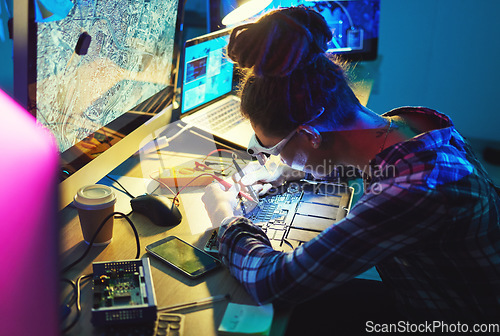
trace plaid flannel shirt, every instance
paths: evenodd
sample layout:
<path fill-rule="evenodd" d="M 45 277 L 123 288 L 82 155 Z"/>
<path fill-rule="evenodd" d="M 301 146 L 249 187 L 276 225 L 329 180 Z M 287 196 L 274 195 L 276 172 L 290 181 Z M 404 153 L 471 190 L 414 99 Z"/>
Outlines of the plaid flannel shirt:
<path fill-rule="evenodd" d="M 406 113 L 423 113 L 437 121 L 441 127 L 385 149 L 371 161 L 372 179 L 368 184 L 363 195 L 345 219 L 328 228 L 312 240 L 287 253 L 273 250 L 266 235 L 248 220 L 241 217 L 235 218 L 221 238 L 219 253 L 232 275 L 239 280 L 256 301 L 293 304 L 304 301 L 351 279 L 375 265 L 383 281 L 393 292 L 402 309 L 410 319 L 430 319 L 474 321 L 500 318 L 500 227 L 499 223 L 500 201 L 487 174 L 448 117 L 431 109 L 406 107 L 393 110 L 384 115 L 391 116 Z"/>

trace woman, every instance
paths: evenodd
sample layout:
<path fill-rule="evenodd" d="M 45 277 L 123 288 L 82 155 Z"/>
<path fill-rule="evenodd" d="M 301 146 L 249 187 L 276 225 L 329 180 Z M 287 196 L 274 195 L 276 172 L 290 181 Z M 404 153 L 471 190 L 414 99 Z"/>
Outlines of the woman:
<path fill-rule="evenodd" d="M 228 47 L 228 56 L 248 71 L 241 87 L 241 111 L 251 121 L 256 136 L 250 150 L 255 155 L 262 153 L 279 155 L 285 164 L 319 178 L 330 173 L 323 168 L 334 165 L 352 165 L 367 172 L 367 185 L 364 194 L 345 219 L 324 231 L 314 239 L 289 253 L 274 251 L 262 231 L 245 218 L 234 216 L 234 191 L 223 191 L 218 185 L 209 185 L 203 198 L 212 221 L 223 225 L 220 230 L 220 256 L 231 272 L 258 302 L 296 304 L 324 294 L 333 288 L 347 282 L 375 265 L 385 285 L 392 292 L 404 317 L 412 320 L 477 321 L 496 319 L 500 316 L 500 230 L 499 221 L 500 201 L 491 181 L 447 116 L 427 108 L 398 108 L 380 116 L 360 104 L 346 82 L 342 68 L 325 54 L 326 44 L 332 36 L 323 18 L 313 10 L 297 7 L 273 11 L 255 23 L 234 28 Z"/>

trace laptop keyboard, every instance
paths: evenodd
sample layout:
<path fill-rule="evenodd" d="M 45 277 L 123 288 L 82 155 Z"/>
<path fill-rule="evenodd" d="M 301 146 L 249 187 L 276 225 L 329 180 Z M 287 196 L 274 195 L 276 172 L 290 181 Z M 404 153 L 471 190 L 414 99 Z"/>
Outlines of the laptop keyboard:
<path fill-rule="evenodd" d="M 219 133 L 227 131 L 243 121 L 240 111 L 240 106 L 239 101 L 231 99 L 203 114 L 201 114 L 195 118 L 194 118 L 193 122 L 196 124 L 204 123 L 209 125 L 212 130 Z"/>

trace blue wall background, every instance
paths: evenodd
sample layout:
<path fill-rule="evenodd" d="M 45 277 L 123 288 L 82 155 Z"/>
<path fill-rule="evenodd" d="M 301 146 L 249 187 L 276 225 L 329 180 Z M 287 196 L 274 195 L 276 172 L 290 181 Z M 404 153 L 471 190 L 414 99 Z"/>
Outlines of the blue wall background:
<path fill-rule="evenodd" d="M 416 105 L 432 107 L 451 116 L 459 130 L 467 137 L 500 142 L 500 112 L 497 101 L 500 96 L 500 20 L 500 0 L 381 0 L 381 13 L 379 51 L 379 60 L 365 64 L 370 76 L 374 81 L 373 89 L 367 106 L 379 113 L 404 105 Z M 4 1 L 0 0 L 1 21 L 0 36 L 0 88 L 12 95 L 13 89 L 12 41 L 7 37 L 7 12 Z M 195 21 L 206 16 L 206 6 L 200 6 L 199 0 L 188 0 L 186 5 L 191 11 L 197 8 L 200 12 Z M 189 7 L 190 2 L 197 5 Z"/>
<path fill-rule="evenodd" d="M 375 83 L 367 106 L 379 113 L 404 105 L 418 105 L 432 107 L 452 117 L 458 129 L 467 137 L 496 141 L 500 141 L 500 111 L 498 105 L 500 74 L 500 1 L 496 0 L 465 1 L 461 0 L 381 0 L 381 14 L 379 54 L 380 58 L 371 66 Z"/>

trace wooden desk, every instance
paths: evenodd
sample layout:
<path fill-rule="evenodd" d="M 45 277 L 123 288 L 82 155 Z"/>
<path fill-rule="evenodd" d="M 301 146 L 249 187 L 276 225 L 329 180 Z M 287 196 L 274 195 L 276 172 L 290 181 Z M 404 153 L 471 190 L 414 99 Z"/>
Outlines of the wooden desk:
<path fill-rule="evenodd" d="M 196 280 L 190 279 L 153 257 L 150 257 L 152 274 L 158 307 L 162 307 L 199 300 L 212 296 L 230 294 L 232 302 L 256 305 L 240 284 L 233 278 L 225 267 Z M 66 273 L 65 277 L 75 280 L 81 275 L 92 273 L 92 262 L 101 261 L 111 261 L 133 259 L 136 253 L 136 245 L 133 232 L 126 220 L 115 218 L 112 243 L 103 247 L 94 247 L 85 259 Z M 145 217 L 139 214 L 132 214 L 130 218 L 136 227 L 140 237 L 141 249 L 140 257 L 149 257 L 145 250 L 145 246 L 170 235 L 175 235 L 202 249 L 212 231 L 193 234 L 186 215 L 187 212 L 205 212 L 199 208 L 200 204 L 193 208 L 181 199 L 180 209 L 183 214 L 183 221 L 177 226 L 169 228 L 156 226 Z M 229 301 L 225 300 L 204 307 L 175 311 L 184 315 L 184 336 L 208 336 L 215 335 Z M 61 235 L 61 266 L 64 267 L 82 255 L 88 245 L 84 242 L 76 209 L 69 206 L 61 211 L 62 224 Z M 119 180 L 133 195 L 139 195 L 147 191 L 144 182 L 145 164 L 159 164 L 148 160 L 141 160 L 141 155 L 134 155 L 109 175 L 127 175 Z M 83 283 L 81 295 L 82 313 L 79 321 L 66 335 L 101 335 L 103 331 L 93 327 L 91 323 L 91 312 L 93 295 L 91 280 Z M 286 327 L 286 312 L 275 312 L 272 335 L 282 335 Z M 115 189 L 117 197 L 115 211 L 126 213 L 130 212 L 130 197 Z M 65 285 L 63 297 L 69 295 L 71 288 Z M 100 183 L 117 186 L 106 178 Z M 66 326 L 74 317 L 74 311 L 65 322 Z M 204 187 L 198 187 L 198 194 L 200 197 Z M 193 193 L 192 189 L 187 193 Z"/>
<path fill-rule="evenodd" d="M 256 304 L 237 281 L 232 277 L 227 269 L 223 268 L 198 280 L 191 280 L 154 258 L 150 258 L 152 274 L 158 307 L 168 306 L 176 304 L 195 301 L 212 296 L 230 294 L 232 302 L 254 305 Z M 210 235 L 210 231 L 194 233 L 188 219 L 196 222 L 196 216 L 205 211 L 199 198 L 202 192 L 202 188 L 196 191 L 191 190 L 180 208 L 184 218 L 180 225 L 172 228 L 158 227 L 140 214 L 132 214 L 131 218 L 139 233 L 141 245 L 140 257 L 147 257 L 144 246 L 171 235 L 175 235 L 196 246 L 202 248 Z M 135 239 L 132 231 L 125 219 L 115 219 L 113 241 L 106 247 L 95 247 L 83 261 L 65 274 L 67 278 L 73 279 L 92 272 L 92 261 L 109 261 L 133 259 L 136 253 Z M 228 302 L 223 301 L 197 309 L 177 311 L 185 316 L 184 336 L 215 336 Z M 63 267 L 80 257 L 87 247 L 83 239 L 76 209 L 69 206 L 61 211 L 62 224 L 61 235 L 61 262 Z M 143 179 L 149 179 L 148 174 L 158 169 L 164 162 L 160 164 L 156 159 L 142 160 L 140 154 L 131 157 L 110 174 L 116 177 L 124 176 L 138 180 L 121 181 L 124 186 L 135 195 L 152 191 L 144 186 Z M 67 335 L 96 335 L 101 333 L 91 325 L 92 287 L 91 282 L 87 281 L 82 288 L 82 314 L 78 323 L 70 331 Z M 361 102 L 366 106 L 373 82 L 368 75 L 357 75 L 362 78 L 352 85 Z M 289 311 L 275 311 L 271 335 L 284 335 Z M 118 190 L 115 210 L 125 213 L 130 212 L 130 198 Z M 179 138 L 177 149 L 186 149 L 190 143 L 202 156 L 210 151 L 198 141 L 190 141 Z M 70 288 L 65 288 L 62 295 L 68 295 Z M 103 183 L 111 185 L 111 181 L 104 178 Z M 65 323 L 69 323 L 74 316 L 74 312 Z"/>

